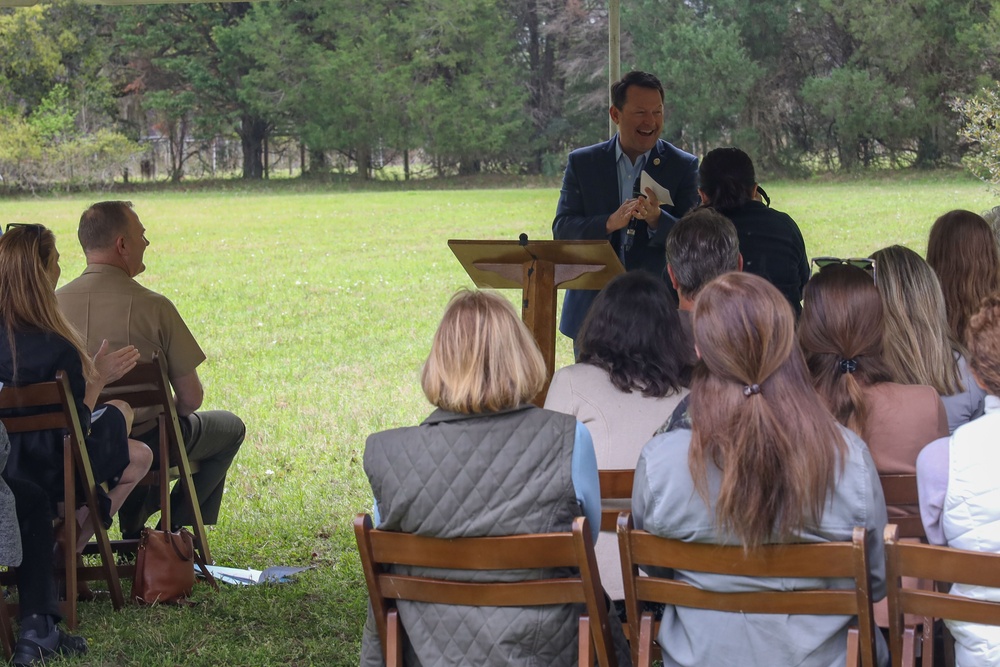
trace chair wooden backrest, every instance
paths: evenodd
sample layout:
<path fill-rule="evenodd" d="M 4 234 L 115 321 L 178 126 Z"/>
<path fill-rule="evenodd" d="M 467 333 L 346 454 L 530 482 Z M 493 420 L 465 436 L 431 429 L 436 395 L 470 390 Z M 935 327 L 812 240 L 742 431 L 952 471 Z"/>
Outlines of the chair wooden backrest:
<path fill-rule="evenodd" d="M 635 469 L 616 469 L 612 470 L 599 470 L 600 491 L 602 501 L 631 501 Z M 613 507 L 602 509 L 601 524 L 601 531 L 615 532 L 618 515 L 623 509 Z"/>
<path fill-rule="evenodd" d="M 107 580 L 115 610 L 121 608 L 124 602 L 117 569 L 108 535 L 100 519 L 101 514 L 95 482 L 79 417 L 65 372 L 58 370 L 54 381 L 18 387 L 6 386 L 0 392 L 0 411 L 23 410 L 30 414 L 23 416 L 7 416 L 0 418 L 9 434 L 54 430 L 63 430 L 64 502 L 64 545 L 75 545 L 77 541 L 77 524 L 75 519 L 77 475 L 81 481 L 102 562 L 99 578 Z M 71 547 L 63 549 L 66 586 L 66 622 L 71 629 L 77 626 L 76 604 L 78 576 L 83 570 L 78 570 L 75 549 Z"/>
<path fill-rule="evenodd" d="M 859 648 L 862 667 L 876 667 L 875 633 L 871 609 L 870 577 L 863 528 L 855 527 L 852 542 L 774 545 L 762 547 L 745 554 L 742 547 L 683 542 L 655 536 L 647 532 L 634 529 L 631 515 L 623 512 L 618 519 L 618 532 L 626 594 L 626 606 L 631 636 L 639 639 L 633 643 L 633 663 L 645 667 L 651 665 L 656 632 L 652 612 L 639 612 L 642 602 L 650 602 L 739 613 L 765 613 L 858 616 L 858 632 L 848 636 L 848 664 L 856 664 Z M 684 582 L 653 576 L 638 576 L 642 566 L 754 577 L 854 578 L 856 585 L 853 589 L 743 592 L 717 592 L 701 589 Z"/>
<path fill-rule="evenodd" d="M 601 667 L 617 667 L 606 606 L 595 560 L 590 530 L 584 517 L 574 519 L 571 533 L 556 533 L 450 539 L 433 538 L 373 529 L 369 514 L 357 514 L 354 526 L 363 569 L 387 667 L 402 666 L 403 633 L 394 600 L 409 600 L 451 605 L 488 606 L 530 606 L 584 603 L 586 611 L 579 620 L 579 666 L 592 667 L 595 655 Z M 393 574 L 390 566 L 402 565 L 459 570 L 492 570 L 574 568 L 579 574 L 562 578 L 490 583 L 455 581 L 439 578 Z"/>
<path fill-rule="evenodd" d="M 890 523 L 885 532 L 885 541 L 890 619 L 890 648 L 895 666 L 902 665 L 903 615 L 908 614 L 991 625 L 1000 625 L 1000 602 L 985 601 L 930 590 L 912 589 L 903 586 L 902 577 L 912 577 L 948 583 L 957 583 L 1000 588 L 1000 554 L 965 551 L 946 547 L 899 541 L 898 529 Z"/>
<path fill-rule="evenodd" d="M 207 536 L 192 476 L 198 469 L 188 459 L 164 359 L 159 353 L 154 353 L 151 361 L 138 363 L 133 369 L 116 381 L 105 386 L 100 396 L 101 402 L 115 399 L 125 401 L 134 409 L 153 408 L 157 416 L 159 435 L 158 467 L 150 471 L 141 484 L 159 486 L 161 499 L 161 529 L 169 530 L 171 526 L 169 495 L 171 479 L 178 479 L 193 518 L 193 531 L 197 545 L 206 563 L 212 563 Z"/>
<path fill-rule="evenodd" d="M 919 499 L 916 478 L 916 474 L 880 474 L 879 476 L 885 500 L 887 506 L 913 506 L 916 511 L 904 516 L 891 516 L 890 521 L 899 527 L 898 536 L 902 538 L 913 538 L 926 539 L 924 527 L 919 514 Z"/>

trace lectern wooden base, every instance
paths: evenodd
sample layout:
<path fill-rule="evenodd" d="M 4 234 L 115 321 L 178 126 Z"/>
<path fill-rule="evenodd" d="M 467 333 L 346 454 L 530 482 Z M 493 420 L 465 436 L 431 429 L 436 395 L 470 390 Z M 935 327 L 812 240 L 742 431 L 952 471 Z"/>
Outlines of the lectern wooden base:
<path fill-rule="evenodd" d="M 449 240 L 449 246 L 477 286 L 499 289 L 522 288 L 522 318 L 538 344 L 546 364 L 547 378 L 543 389 L 533 402 L 538 405 L 543 405 L 551 377 L 555 369 L 556 299 L 557 289 L 601 289 L 611 278 L 625 271 L 608 241 L 493 241 Z"/>

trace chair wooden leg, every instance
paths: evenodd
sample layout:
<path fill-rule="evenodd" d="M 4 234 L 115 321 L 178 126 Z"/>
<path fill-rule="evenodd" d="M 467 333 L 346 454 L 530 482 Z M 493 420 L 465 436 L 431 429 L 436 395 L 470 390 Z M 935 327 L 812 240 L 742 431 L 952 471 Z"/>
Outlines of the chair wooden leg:
<path fill-rule="evenodd" d="M 119 611 L 124 605 L 124 599 L 115 559 L 106 530 L 100 520 L 100 507 L 94 487 L 87 488 L 85 483 L 85 493 L 89 510 L 89 515 L 88 519 L 94 527 L 94 532 L 102 562 L 103 578 L 107 581 L 114 609 Z M 68 568 L 72 570 L 73 584 L 70 588 L 70 576 L 67 572 L 67 600 L 76 599 L 77 591 L 76 582 L 77 578 L 76 565 L 75 536 L 71 541 L 67 530 L 67 541 L 65 547 L 67 558 L 67 564 L 71 558 L 74 564 Z M 83 479 L 92 478 L 82 461 L 83 456 L 82 452 L 77 452 L 80 458 L 77 462 Z M 67 524 L 71 525 L 74 537 L 76 532 L 76 521 L 74 512 L 67 516 Z M 72 475 L 68 479 L 73 480 Z M 73 506 L 67 504 L 68 508 Z"/>
<path fill-rule="evenodd" d="M 593 643 L 591 639 L 590 619 L 586 614 L 580 616 L 578 631 L 578 667 L 593 667 L 594 661 Z"/>
<path fill-rule="evenodd" d="M 165 418 L 161 413 L 158 420 L 159 432 L 159 450 L 158 454 L 160 463 L 158 477 L 159 481 L 160 505 L 160 521 L 159 526 L 161 531 L 170 531 L 172 527 L 169 497 L 170 489 L 170 442 L 167 438 L 167 432 Z"/>
<path fill-rule="evenodd" d="M 2 645 L 3 655 L 4 661 L 10 661 L 13 655 L 14 643 L 13 625 L 2 592 L 0 592 L 0 645 Z"/>
<path fill-rule="evenodd" d="M 903 634 L 902 651 L 902 663 L 903 667 L 916 667 L 916 647 L 918 640 L 914 626 L 905 626 Z"/>
<path fill-rule="evenodd" d="M 858 628 L 852 627 L 848 630 L 847 645 L 847 652 L 846 663 L 847 667 L 858 667 L 860 659 L 860 637 Z"/>
<path fill-rule="evenodd" d="M 64 560 L 63 565 L 64 580 L 65 584 L 63 613 L 67 627 L 72 631 L 78 627 L 77 598 L 78 582 L 76 564 L 77 525 L 75 512 L 76 502 L 75 467 L 71 443 L 67 435 L 64 445 L 64 494 L 62 532 L 63 538 L 62 551 Z"/>
<path fill-rule="evenodd" d="M 641 615 L 639 626 L 638 664 L 637 667 L 651 667 L 652 663 L 653 642 L 655 638 L 653 636 L 653 614 L 646 612 Z"/>
<path fill-rule="evenodd" d="M 934 648 L 933 631 L 934 623 L 932 618 L 924 618 L 922 624 L 922 631 L 920 639 L 921 651 L 921 661 L 922 667 L 933 667 L 934 663 Z"/>
<path fill-rule="evenodd" d="M 385 658 L 386 662 L 386 667 L 402 667 L 403 663 L 402 656 L 402 629 L 397 610 L 392 608 L 387 615 L 387 649 Z"/>
<path fill-rule="evenodd" d="M 209 547 L 205 526 L 193 482 L 190 464 L 183 443 L 179 441 L 173 443 L 175 449 L 173 460 L 177 461 L 179 476 L 178 482 L 181 486 L 183 496 L 192 517 L 192 529 L 195 537 L 196 545 L 201 552 L 202 556 L 206 563 L 213 563 Z M 180 428 L 175 425 L 173 429 L 173 433 L 178 433 Z"/>

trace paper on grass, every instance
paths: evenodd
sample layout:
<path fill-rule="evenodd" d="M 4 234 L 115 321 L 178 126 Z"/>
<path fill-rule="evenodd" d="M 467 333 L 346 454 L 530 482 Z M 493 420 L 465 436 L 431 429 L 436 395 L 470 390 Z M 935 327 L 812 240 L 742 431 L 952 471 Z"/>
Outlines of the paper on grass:
<path fill-rule="evenodd" d="M 674 204 L 669 191 L 657 182 L 643 169 L 640 178 L 640 192 L 644 194 L 647 188 L 651 189 L 659 202 L 661 206 L 666 205 L 670 206 Z"/>
<path fill-rule="evenodd" d="M 276 566 L 270 567 L 262 571 L 246 568 L 232 568 L 210 565 L 206 567 L 219 582 L 240 585 L 255 585 L 263 583 L 286 583 L 290 581 L 290 576 L 312 568 L 304 567 Z"/>

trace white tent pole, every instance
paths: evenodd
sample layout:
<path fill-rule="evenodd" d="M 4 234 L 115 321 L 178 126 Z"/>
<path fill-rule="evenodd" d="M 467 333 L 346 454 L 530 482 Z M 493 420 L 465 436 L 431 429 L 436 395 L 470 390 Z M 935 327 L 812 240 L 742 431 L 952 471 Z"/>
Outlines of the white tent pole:
<path fill-rule="evenodd" d="M 609 108 L 610 106 L 610 85 L 621 78 L 621 53 L 620 14 L 621 0 L 609 0 L 609 32 L 608 36 L 609 44 Z M 613 137 L 618 129 L 609 117 L 609 137 Z"/>

